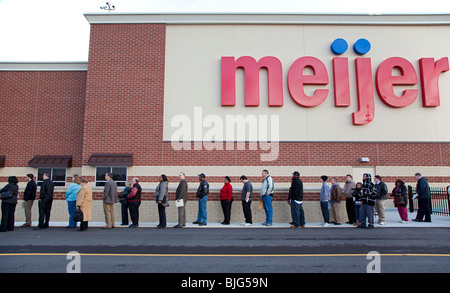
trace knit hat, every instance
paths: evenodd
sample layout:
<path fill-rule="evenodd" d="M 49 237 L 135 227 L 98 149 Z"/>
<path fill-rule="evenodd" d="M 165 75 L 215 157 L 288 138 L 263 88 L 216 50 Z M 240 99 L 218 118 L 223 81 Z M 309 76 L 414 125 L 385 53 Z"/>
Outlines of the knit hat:
<path fill-rule="evenodd" d="M 324 182 L 327 181 L 328 177 L 329 176 L 323 175 L 320 177 Z"/>

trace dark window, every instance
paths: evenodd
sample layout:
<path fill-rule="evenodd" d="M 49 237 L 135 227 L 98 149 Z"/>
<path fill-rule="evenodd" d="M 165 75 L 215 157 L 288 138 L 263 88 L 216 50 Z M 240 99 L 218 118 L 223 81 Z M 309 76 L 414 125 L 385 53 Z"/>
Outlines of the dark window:
<path fill-rule="evenodd" d="M 37 177 L 37 185 L 40 186 L 43 180 L 43 174 L 45 173 L 49 173 L 50 175 L 50 180 L 53 181 L 54 185 L 57 186 L 65 186 L 66 180 L 66 168 L 38 168 Z"/>
<path fill-rule="evenodd" d="M 96 179 L 95 186 L 104 186 L 106 182 L 105 177 L 106 172 L 110 172 L 114 175 L 112 179 L 116 182 L 118 186 L 125 186 L 127 179 L 127 167 L 96 167 Z"/>

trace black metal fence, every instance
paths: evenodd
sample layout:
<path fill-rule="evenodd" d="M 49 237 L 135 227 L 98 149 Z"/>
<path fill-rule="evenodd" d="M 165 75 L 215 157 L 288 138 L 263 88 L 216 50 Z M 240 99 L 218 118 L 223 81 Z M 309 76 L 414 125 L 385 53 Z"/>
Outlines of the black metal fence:
<path fill-rule="evenodd" d="M 450 186 L 445 187 L 431 187 L 430 190 L 431 197 L 430 198 L 430 202 L 429 206 L 431 207 L 431 214 L 450 216 Z M 409 209 L 411 213 L 418 210 L 418 205 L 417 198 L 413 200 L 413 197 L 416 192 L 412 186 L 408 186 Z"/>

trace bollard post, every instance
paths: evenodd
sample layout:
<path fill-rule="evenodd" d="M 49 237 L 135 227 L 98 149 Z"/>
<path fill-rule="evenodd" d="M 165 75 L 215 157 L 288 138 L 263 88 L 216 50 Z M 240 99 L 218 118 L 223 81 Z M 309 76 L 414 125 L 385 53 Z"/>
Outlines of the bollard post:
<path fill-rule="evenodd" d="M 412 186 L 410 185 L 408 185 L 408 193 L 409 205 L 409 209 L 410 213 L 413 213 L 414 211 L 413 194 L 412 190 Z"/>

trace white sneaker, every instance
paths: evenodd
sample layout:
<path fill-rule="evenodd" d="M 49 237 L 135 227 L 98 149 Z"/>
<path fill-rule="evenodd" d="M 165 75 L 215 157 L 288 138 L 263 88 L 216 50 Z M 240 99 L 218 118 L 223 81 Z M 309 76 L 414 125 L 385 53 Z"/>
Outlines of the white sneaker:
<path fill-rule="evenodd" d="M 383 221 L 380 221 L 379 224 L 381 225 L 385 225 L 387 224 Z"/>
<path fill-rule="evenodd" d="M 253 223 L 244 223 L 244 226 L 248 227 L 253 225 L 251 224 Z"/>
<path fill-rule="evenodd" d="M 405 224 L 409 222 L 407 221 L 402 220 L 398 222 Z"/>
<path fill-rule="evenodd" d="M 325 222 L 321 225 L 324 227 L 328 227 L 330 225 L 326 222 Z"/>

